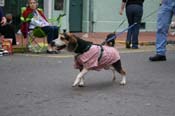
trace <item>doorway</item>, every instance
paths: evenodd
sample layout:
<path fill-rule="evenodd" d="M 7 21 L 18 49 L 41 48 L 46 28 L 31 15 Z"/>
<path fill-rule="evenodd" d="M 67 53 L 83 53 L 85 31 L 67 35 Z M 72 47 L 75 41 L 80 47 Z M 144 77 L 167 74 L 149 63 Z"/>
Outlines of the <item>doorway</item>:
<path fill-rule="evenodd" d="M 70 32 L 82 32 L 82 11 L 83 1 L 81 0 L 70 0 L 70 4 L 69 17 L 69 26 Z"/>

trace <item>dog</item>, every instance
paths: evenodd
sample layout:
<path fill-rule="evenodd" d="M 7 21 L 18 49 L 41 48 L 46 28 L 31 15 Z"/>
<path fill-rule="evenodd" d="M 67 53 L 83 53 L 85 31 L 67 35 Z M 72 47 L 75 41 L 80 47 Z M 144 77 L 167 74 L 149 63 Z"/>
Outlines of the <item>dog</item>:
<path fill-rule="evenodd" d="M 69 52 L 73 52 L 77 54 L 75 55 L 74 59 L 75 63 L 75 68 L 80 70 L 80 72 L 76 77 L 74 82 L 72 86 L 74 87 L 76 86 L 83 87 L 84 85 L 84 77 L 87 72 L 91 70 L 95 70 L 98 71 L 102 69 L 107 69 L 105 70 L 111 69 L 113 73 L 113 82 L 116 78 L 115 75 L 115 71 L 116 71 L 120 74 L 122 78 L 120 82 L 121 85 L 125 85 L 126 83 L 126 73 L 123 69 L 122 67 L 119 53 L 116 48 L 110 46 L 114 46 L 115 44 L 109 45 L 107 41 L 105 45 L 93 44 L 92 42 L 81 39 L 73 34 L 71 33 L 65 33 L 63 34 L 59 34 L 59 36 L 57 39 L 53 40 L 52 45 L 53 45 L 59 48 L 61 46 L 65 46 Z M 108 35 L 107 38 L 112 36 Z"/>

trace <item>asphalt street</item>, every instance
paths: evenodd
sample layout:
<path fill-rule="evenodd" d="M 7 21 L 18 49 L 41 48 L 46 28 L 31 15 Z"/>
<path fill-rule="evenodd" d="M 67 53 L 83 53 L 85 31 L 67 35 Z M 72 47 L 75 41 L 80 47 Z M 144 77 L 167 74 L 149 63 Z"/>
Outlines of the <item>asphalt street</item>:
<path fill-rule="evenodd" d="M 82 88 L 77 87 L 73 88 L 72 84 L 78 71 L 73 68 L 73 55 L 66 53 L 62 55 L 51 55 L 19 54 L 15 54 L 11 56 L 6 56 L 0 57 L 0 116 L 175 116 L 175 74 L 175 51 L 170 49 L 167 53 L 167 61 L 163 62 L 150 62 L 147 58 L 155 53 L 145 49 L 147 51 L 137 50 L 121 50 L 121 59 L 123 66 L 127 73 L 127 83 L 124 87 L 119 84 L 120 76 L 118 73 L 116 82 L 112 82 L 112 75 L 111 71 L 103 70 L 99 72 L 94 71 L 90 72 L 86 75 L 85 82 L 86 86 Z"/>

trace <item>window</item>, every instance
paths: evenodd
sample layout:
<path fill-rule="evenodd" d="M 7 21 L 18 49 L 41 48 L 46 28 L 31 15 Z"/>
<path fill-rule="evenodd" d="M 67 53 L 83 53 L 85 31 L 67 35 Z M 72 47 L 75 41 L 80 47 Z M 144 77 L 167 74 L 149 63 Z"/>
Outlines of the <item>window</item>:
<path fill-rule="evenodd" d="M 63 10 L 63 8 L 64 0 L 55 0 L 54 9 L 57 10 Z"/>
<path fill-rule="evenodd" d="M 4 0 L 0 0 L 0 6 L 4 6 L 5 5 L 5 1 Z"/>

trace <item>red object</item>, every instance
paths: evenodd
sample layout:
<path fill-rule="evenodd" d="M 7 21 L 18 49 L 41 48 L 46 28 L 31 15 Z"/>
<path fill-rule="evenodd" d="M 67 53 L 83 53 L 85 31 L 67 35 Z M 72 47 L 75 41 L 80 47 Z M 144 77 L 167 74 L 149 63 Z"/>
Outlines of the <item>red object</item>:
<path fill-rule="evenodd" d="M 2 39 L 2 47 L 3 49 L 8 51 L 10 53 L 8 54 L 13 54 L 12 40 L 13 39 L 9 39 L 5 38 L 6 39 Z"/>

